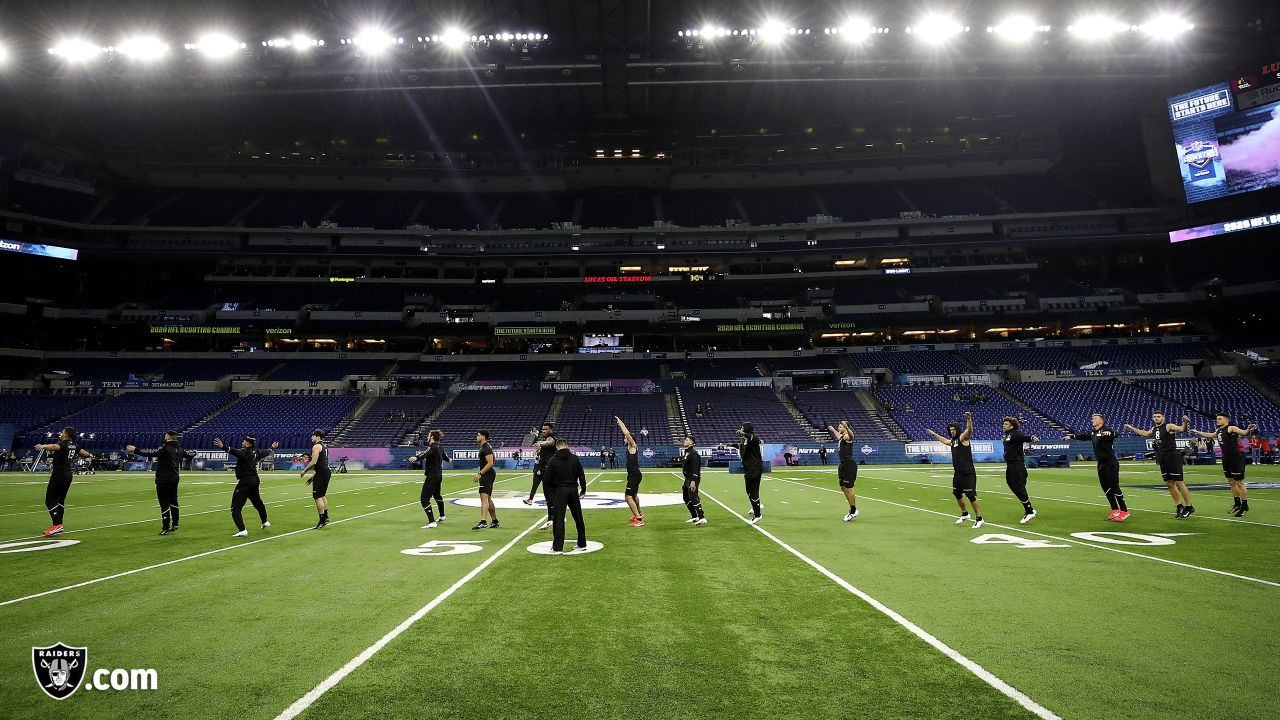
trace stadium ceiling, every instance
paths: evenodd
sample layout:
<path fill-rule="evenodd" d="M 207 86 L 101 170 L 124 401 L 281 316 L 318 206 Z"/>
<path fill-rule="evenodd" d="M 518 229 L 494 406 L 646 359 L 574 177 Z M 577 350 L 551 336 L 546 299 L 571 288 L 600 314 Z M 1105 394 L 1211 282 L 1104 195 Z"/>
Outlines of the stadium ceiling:
<path fill-rule="evenodd" d="M 1055 107 L 1073 98 L 1117 97 L 1222 77 L 1266 54 L 1275 11 L 1266 2 L 1201 3 L 1182 12 L 1113 1 L 1111 12 L 1094 3 L 1020 3 L 1018 14 L 1006 14 L 1007 3 L 973 2 L 949 14 L 924 3 L 865 3 L 857 13 L 828 2 L 749 3 L 604 0 L 473 0 L 466 2 L 337 3 L 324 0 L 202 3 L 153 0 L 100 3 L 86 11 L 83 2 L 44 0 L 9 5 L 0 19 L 0 122 L 110 144 L 112 132 L 217 131 L 270 128 L 271 132 L 374 127 L 386 135 L 414 132 L 448 138 L 649 132 L 656 128 L 758 127 L 762 134 L 783 123 L 806 125 L 983 116 Z"/>

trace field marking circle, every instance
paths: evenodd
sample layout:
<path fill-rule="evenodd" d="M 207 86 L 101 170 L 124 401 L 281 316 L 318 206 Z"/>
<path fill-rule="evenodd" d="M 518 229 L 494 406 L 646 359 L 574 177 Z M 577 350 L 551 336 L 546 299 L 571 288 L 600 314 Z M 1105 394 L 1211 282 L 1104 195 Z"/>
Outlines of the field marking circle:
<path fill-rule="evenodd" d="M 59 548 L 79 544 L 80 540 L 66 539 L 40 539 L 38 540 L 32 540 L 16 542 L 12 542 L 0 544 L 0 554 L 39 551 Z"/>
<path fill-rule="evenodd" d="M 587 496 L 580 501 L 583 510 L 627 509 L 624 493 L 612 492 L 589 492 Z M 494 506 L 499 509 L 512 510 L 537 510 L 546 513 L 546 503 L 541 493 L 537 494 L 532 505 L 526 505 L 523 500 L 527 495 L 518 493 L 493 498 Z M 675 493 L 645 493 L 641 490 L 640 500 L 642 507 L 654 507 L 684 505 L 683 495 Z M 450 503 L 461 507 L 480 508 L 479 494 L 474 496 L 450 499 Z"/>
<path fill-rule="evenodd" d="M 603 549 L 603 544 L 595 541 L 588 540 L 585 548 L 580 550 L 566 541 L 564 555 L 580 555 L 592 553 Z M 552 541 L 544 541 L 528 546 L 528 551 L 535 554 L 544 555 L 553 555 Z"/>

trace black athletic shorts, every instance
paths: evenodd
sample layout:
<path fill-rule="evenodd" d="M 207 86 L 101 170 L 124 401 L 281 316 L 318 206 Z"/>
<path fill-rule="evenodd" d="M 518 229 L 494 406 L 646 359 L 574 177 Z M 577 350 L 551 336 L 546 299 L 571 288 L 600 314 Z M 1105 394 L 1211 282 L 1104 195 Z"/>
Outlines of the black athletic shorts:
<path fill-rule="evenodd" d="M 1229 480 L 1243 481 L 1245 477 L 1245 459 L 1243 455 L 1239 455 L 1232 457 L 1225 456 L 1222 458 L 1224 475 Z"/>
<path fill-rule="evenodd" d="M 857 477 L 857 464 L 852 462 L 847 463 L 843 462 L 838 466 L 837 474 L 840 488 L 854 488 Z"/>
<path fill-rule="evenodd" d="M 312 485 L 312 491 L 313 499 L 318 499 L 326 496 L 328 487 L 332 476 L 330 472 L 322 474 L 318 473 L 313 476 Z"/>
<path fill-rule="evenodd" d="M 953 475 L 953 490 L 966 491 L 976 491 L 976 472 L 975 474 Z"/>
<path fill-rule="evenodd" d="M 638 495 L 638 489 L 642 479 L 642 476 L 638 473 L 634 474 L 628 473 L 624 495 L 632 496 L 634 497 Z"/>
<path fill-rule="evenodd" d="M 493 491 L 493 487 L 496 479 L 496 473 L 491 472 L 481 476 L 478 493 L 492 495 Z"/>
<path fill-rule="evenodd" d="M 1165 482 L 1179 481 L 1183 481 L 1183 456 L 1179 453 L 1163 453 L 1157 456 L 1157 463 L 1159 467 L 1162 478 Z"/>

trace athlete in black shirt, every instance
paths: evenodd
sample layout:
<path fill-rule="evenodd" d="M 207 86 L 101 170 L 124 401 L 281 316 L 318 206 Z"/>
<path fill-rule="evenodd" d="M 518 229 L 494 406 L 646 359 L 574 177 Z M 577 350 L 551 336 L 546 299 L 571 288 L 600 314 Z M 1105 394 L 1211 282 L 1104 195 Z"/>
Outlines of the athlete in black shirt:
<path fill-rule="evenodd" d="M 976 495 L 976 471 L 973 464 L 971 441 L 973 426 L 972 412 L 965 412 L 965 427 L 963 432 L 955 422 L 947 425 L 948 437 L 944 437 L 930 429 L 925 430 L 938 441 L 950 446 L 953 466 L 953 494 L 962 513 L 955 523 L 960 525 L 971 518 L 965 503 L 966 496 L 972 506 L 974 528 L 980 528 L 984 522 Z"/>
<path fill-rule="evenodd" d="M 251 503 L 260 516 L 261 526 L 264 530 L 272 525 L 268 522 L 266 506 L 261 498 L 260 491 L 261 480 L 258 474 L 258 467 L 261 462 L 273 455 L 273 451 L 279 447 L 279 442 L 273 442 L 267 450 L 257 450 L 255 435 L 248 435 L 243 438 L 240 449 L 230 448 L 219 438 L 215 438 L 213 442 L 214 446 L 223 450 L 236 459 L 235 473 L 237 484 L 233 492 L 231 511 L 233 520 L 238 530 L 232 537 L 247 537 L 248 533 L 243 520 L 242 511 L 246 501 Z"/>
<path fill-rule="evenodd" d="M 527 505 L 533 505 L 533 499 L 543 479 L 546 463 L 556 451 L 557 440 L 553 423 L 544 423 L 541 427 L 539 440 L 534 444 L 536 451 L 532 485 L 529 495 L 523 502 Z M 549 491 L 543 486 L 543 494 L 548 514 L 546 520 L 540 529 L 545 530 L 550 529 L 552 520 L 550 513 L 550 507 L 551 499 Z"/>
<path fill-rule="evenodd" d="M 325 435 L 324 431 L 318 429 L 312 432 L 311 440 L 313 444 L 310 461 L 300 475 L 306 483 L 312 485 L 312 493 L 318 515 L 318 522 L 314 529 L 320 529 L 325 527 L 329 521 L 327 498 L 327 489 L 331 480 L 332 472 L 329 466 L 328 447 L 324 441 Z M 313 478 L 307 478 L 307 472 L 314 470 Z"/>
<path fill-rule="evenodd" d="M 494 469 L 495 457 L 492 449 L 488 441 L 490 434 L 488 430 L 482 429 L 477 432 L 475 440 L 480 447 L 478 455 L 480 466 L 474 477 L 479 486 L 479 494 L 481 506 L 481 520 L 472 528 L 476 530 L 489 528 L 494 530 L 500 527 L 492 497 L 493 487 L 496 477 L 496 473 Z M 544 494 L 548 493 L 544 483 Z M 486 517 L 490 518 L 491 522 L 486 522 Z"/>
<path fill-rule="evenodd" d="M 683 442 L 682 465 L 682 472 L 684 480 L 682 490 L 684 501 L 692 517 L 684 522 L 704 526 L 707 522 L 700 499 L 699 489 L 700 485 L 701 455 L 695 449 L 695 438 L 691 435 L 687 435 Z"/>
<path fill-rule="evenodd" d="M 1166 421 L 1164 412 L 1156 410 L 1152 413 L 1153 427 L 1149 430 L 1140 429 L 1128 424 L 1124 426 L 1127 430 L 1148 438 L 1154 437 L 1153 448 L 1162 478 L 1176 504 L 1176 517 L 1180 519 L 1188 518 L 1195 512 L 1189 491 L 1184 481 L 1183 470 L 1184 458 L 1176 444 L 1175 433 L 1186 432 L 1189 428 L 1189 417 L 1184 414 L 1182 425 L 1177 425 Z"/>
<path fill-rule="evenodd" d="M 1203 438 L 1214 438 L 1221 449 L 1223 472 L 1231 488 L 1234 498 L 1233 508 L 1228 513 L 1240 518 L 1249 511 L 1245 480 L 1245 459 L 1239 444 L 1241 438 L 1257 431 L 1257 424 L 1252 424 L 1243 429 L 1231 424 L 1229 416 L 1224 412 L 1216 413 L 1215 419 L 1217 426 L 1214 432 L 1203 432 L 1192 429 L 1190 432 Z"/>
<path fill-rule="evenodd" d="M 1109 503 L 1111 510 L 1109 516 L 1105 519 L 1120 522 L 1127 520 L 1130 515 L 1119 481 L 1119 464 L 1113 448 L 1117 433 L 1105 424 L 1105 417 L 1099 413 L 1093 413 L 1091 418 L 1092 428 L 1091 432 L 1063 436 L 1064 440 L 1090 441 L 1093 448 L 1100 485 Z"/>
<path fill-rule="evenodd" d="M 743 441 L 735 445 L 739 451 L 744 475 L 746 494 L 749 500 L 751 513 L 750 524 L 758 524 L 762 519 L 762 504 L 760 500 L 760 487 L 763 473 L 762 440 L 754 434 L 754 428 L 752 423 L 744 422 L 736 433 Z"/>
<path fill-rule="evenodd" d="M 622 433 L 626 447 L 626 465 L 627 477 L 624 497 L 631 511 L 629 525 L 633 527 L 641 527 L 645 525 L 644 516 L 639 504 L 638 489 L 642 479 L 638 458 L 638 446 L 632 434 L 622 420 L 615 415 L 615 421 Z"/>
<path fill-rule="evenodd" d="M 179 474 L 184 460 L 195 456 L 182 451 L 177 438 L 178 432 L 170 430 L 165 433 L 163 446 L 151 449 L 139 449 L 133 445 L 126 445 L 126 451 L 142 456 L 156 459 L 155 478 L 157 498 L 162 511 L 162 530 L 159 535 L 167 535 L 178 530 L 179 520 L 178 486 L 180 479 Z"/>
<path fill-rule="evenodd" d="M 42 533 L 45 538 L 62 533 L 65 502 L 73 476 L 73 465 L 77 458 L 89 457 L 90 453 L 78 447 L 75 442 L 76 430 L 69 426 L 62 429 L 57 443 L 39 444 L 35 445 L 36 450 L 50 452 L 49 459 L 50 476 L 45 495 L 45 504 L 51 519 L 51 526 Z"/>
<path fill-rule="evenodd" d="M 446 518 L 441 487 L 443 479 L 442 470 L 442 463 L 451 463 L 452 459 L 445 455 L 442 444 L 443 432 L 434 428 L 428 435 L 428 447 L 409 458 L 410 462 L 422 461 L 424 473 L 424 481 L 420 497 L 420 503 L 428 519 L 428 524 L 421 529 L 435 529 L 438 525 L 432 509 L 432 500 L 437 503 L 440 514 L 439 522 L 445 522 Z"/>
<path fill-rule="evenodd" d="M 856 495 L 854 490 L 857 474 L 857 464 L 853 454 L 854 433 L 847 420 L 842 420 L 836 428 L 828 424 L 828 430 L 838 442 L 838 483 L 849 504 L 849 512 L 842 518 L 847 522 L 859 517 L 859 512 L 856 506 Z"/>
<path fill-rule="evenodd" d="M 1024 507 L 1024 515 L 1020 521 L 1021 524 L 1028 524 L 1036 517 L 1036 513 L 1030 501 L 1026 486 L 1028 476 L 1025 461 L 1024 445 L 1029 442 L 1039 442 L 1040 438 L 1034 435 L 1030 436 L 1021 432 L 1019 419 L 1007 415 L 1003 420 L 1003 447 L 1006 466 L 1005 472 L 1007 485 Z"/>

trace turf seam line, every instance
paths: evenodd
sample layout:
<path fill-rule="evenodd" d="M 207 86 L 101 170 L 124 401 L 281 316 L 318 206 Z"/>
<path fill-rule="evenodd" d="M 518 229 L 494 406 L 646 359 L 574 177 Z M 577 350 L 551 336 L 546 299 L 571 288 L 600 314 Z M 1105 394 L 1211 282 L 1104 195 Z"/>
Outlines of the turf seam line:
<path fill-rule="evenodd" d="M 1006 682 L 963 654 L 943 642 L 908 619 L 861 590 L 758 525 L 751 525 L 747 519 L 713 496 L 704 492 L 706 496 L 730 513 L 844 589 L 894 621 L 1004 695 L 1043 720 L 1061 720 L 1060 716 L 1041 705 L 1024 693 Z"/>
<path fill-rule="evenodd" d="M 1196 519 L 1203 520 L 1219 521 L 1265 527 L 1280 528 L 1278 524 L 1232 518 L 1217 517 L 1207 514 L 1199 514 Z M 1058 498 L 1040 495 L 1029 495 L 1029 499 L 1084 505 L 1098 507 L 1109 507 L 1097 502 L 1091 502 L 1065 498 Z M 923 487 L 936 488 L 949 490 L 951 486 L 927 483 L 918 481 L 897 479 L 893 482 L 902 482 Z M 1137 508 L 1138 512 L 1168 515 L 1175 515 L 1167 511 L 1145 508 Z M 981 491 L 988 494 L 1016 497 L 1011 493 L 998 490 L 985 489 Z"/>
<path fill-rule="evenodd" d="M 302 528 L 300 529 L 216 549 L 110 575 L 26 596 L 0 602 L 1 607 L 111 580 L 212 555 L 298 534 L 304 532 L 315 530 L 317 528 Z M 419 500 L 333 521 L 330 526 L 414 505 L 420 505 Z M 447 494 L 452 495 L 464 492 L 470 492 L 472 487 L 461 491 L 457 491 Z M 515 479 L 521 476 L 514 476 L 503 480 Z"/>
<path fill-rule="evenodd" d="M 62 534 L 81 533 L 105 529 L 155 522 L 156 518 L 152 517 L 146 519 L 129 521 L 107 525 L 67 530 Z M 397 487 L 403 485 L 414 484 L 418 481 L 405 481 L 405 482 L 335 491 L 332 495 L 339 495 L 372 490 L 378 487 Z M 309 496 L 309 491 L 297 496 L 265 502 L 266 506 L 284 505 L 292 502 L 305 501 Z M 230 513 L 230 506 L 223 506 L 216 509 L 183 513 L 183 517 L 199 516 L 221 512 Z M 4 543 L 43 538 L 39 535 L 14 538 L 0 541 Z M 469 487 L 461 490 L 444 493 L 444 497 L 456 495 L 474 491 L 475 487 Z M 530 475 L 528 472 L 497 480 L 498 484 Z M 134 501 L 143 502 L 151 503 L 149 501 Z"/>
<path fill-rule="evenodd" d="M 1280 587 L 1280 583 L 1207 567 L 1177 561 L 1087 542 L 1071 537 L 1065 537 L 1028 530 L 1023 527 L 1013 527 L 986 521 L 985 525 L 1010 531 L 1043 537 L 1092 548 L 1121 554 L 1237 579 L 1273 587 Z M 956 517 L 955 513 L 947 513 L 859 494 L 860 498 L 907 509 L 920 511 L 950 518 Z M 837 491 L 785 478 L 773 478 L 781 481 L 818 490 L 832 492 Z M 889 481 L 884 478 L 865 477 L 868 479 Z M 1116 530 L 1107 532 L 1128 532 Z"/>
<path fill-rule="evenodd" d="M 540 516 L 535 522 L 436 597 L 336 671 L 327 677 L 308 692 L 276 716 L 276 720 L 291 720 L 306 710 L 331 689 L 375 655 L 379 651 L 402 634 L 477 576 L 504 554 L 547 520 Z M 600 477 L 601 473 L 591 479 L 592 483 Z"/>

